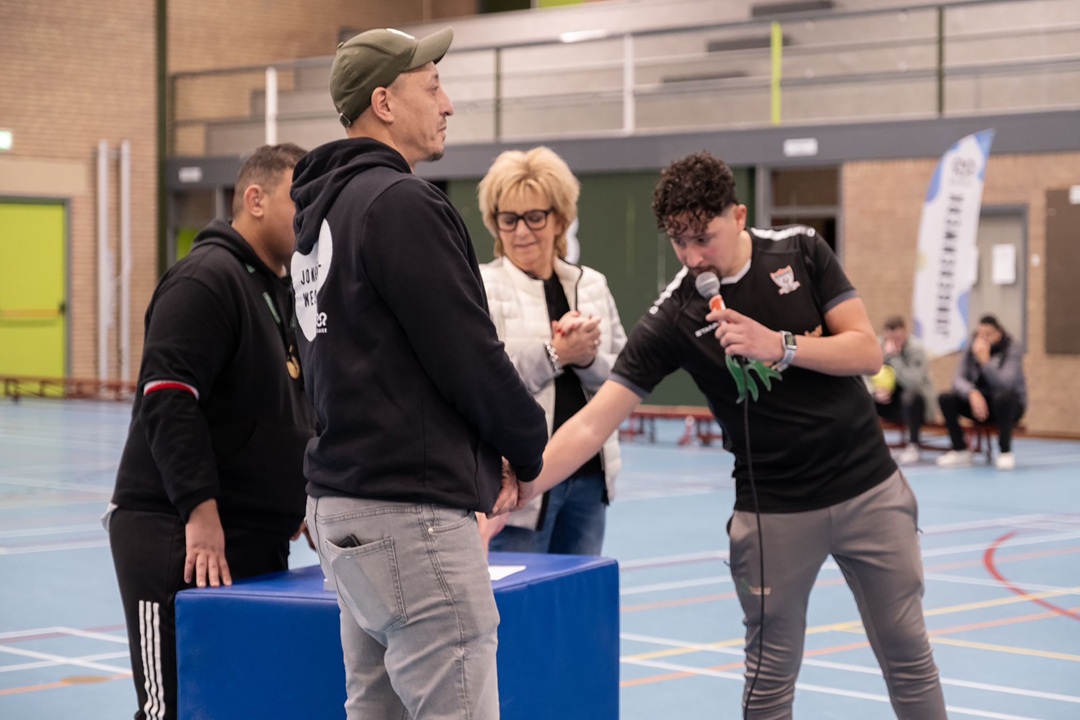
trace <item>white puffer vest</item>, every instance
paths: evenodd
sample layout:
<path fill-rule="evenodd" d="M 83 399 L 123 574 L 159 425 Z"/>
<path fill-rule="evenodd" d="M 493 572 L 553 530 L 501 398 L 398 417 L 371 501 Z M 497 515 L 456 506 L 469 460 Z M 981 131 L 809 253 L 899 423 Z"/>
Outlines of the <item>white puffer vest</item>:
<path fill-rule="evenodd" d="M 503 257 L 480 266 L 493 322 L 510 358 L 525 384 L 546 413 L 549 437 L 552 431 L 555 400 L 554 374 L 544 345 L 552 336 L 543 282 L 528 275 Z M 589 398 L 594 394 L 608 377 L 618 354 L 626 343 L 626 336 L 605 277 L 595 270 L 556 259 L 555 269 L 571 308 L 583 315 L 600 316 L 600 345 L 594 362 L 586 368 L 567 367 L 565 371 L 575 373 Z M 601 451 L 609 502 L 615 498 L 615 480 L 621 465 L 617 431 L 605 443 Z M 537 529 L 541 504 L 539 496 L 521 510 L 510 514 L 508 525 Z"/>

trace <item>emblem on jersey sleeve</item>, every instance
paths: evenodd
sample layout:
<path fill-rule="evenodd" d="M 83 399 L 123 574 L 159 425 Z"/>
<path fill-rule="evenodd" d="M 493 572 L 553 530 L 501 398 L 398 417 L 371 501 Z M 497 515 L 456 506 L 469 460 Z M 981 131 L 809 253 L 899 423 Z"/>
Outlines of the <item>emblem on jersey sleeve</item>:
<path fill-rule="evenodd" d="M 770 277 L 779 288 L 779 295 L 787 294 L 799 288 L 802 284 L 795 279 L 793 268 L 789 265 L 770 273 Z"/>

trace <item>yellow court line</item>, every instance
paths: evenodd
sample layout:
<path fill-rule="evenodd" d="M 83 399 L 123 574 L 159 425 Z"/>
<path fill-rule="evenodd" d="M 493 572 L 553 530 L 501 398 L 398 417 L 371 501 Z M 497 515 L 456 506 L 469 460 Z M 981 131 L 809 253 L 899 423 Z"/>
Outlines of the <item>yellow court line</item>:
<path fill-rule="evenodd" d="M 711 649 L 740 646 L 745 642 L 743 638 L 735 640 L 728 640 L 709 643 L 700 643 L 697 647 L 689 648 L 671 648 L 664 650 L 635 655 L 626 656 L 629 660 L 651 660 L 681 655 L 696 652 L 700 652 Z"/>
<path fill-rule="evenodd" d="M 936 637 L 931 640 L 933 645 L 948 645 L 1013 654 L 1069 661 L 1080 662 L 1080 656 L 1063 653 L 1008 646 L 947 638 Z"/>
<path fill-rule="evenodd" d="M 1065 589 L 1020 595 L 1013 595 L 1009 597 L 932 609 L 924 612 L 925 617 L 939 616 L 972 610 L 1010 605 L 1037 598 L 1042 599 L 1080 593 L 1080 587 Z M 692 648 L 673 648 L 636 655 L 625 656 L 631 660 L 651 660 L 689 654 L 712 648 L 733 647 L 744 644 L 745 638 L 737 638 L 709 643 L 704 643 Z M 832 632 L 846 632 L 862 635 L 866 634 L 860 619 L 807 628 L 806 635 Z M 938 633 L 948 632 L 948 628 L 930 632 L 934 643 L 939 641 Z M 1046 615 L 1047 620 L 1054 615 Z M 1033 649 L 1030 653 L 1039 653 Z"/>
<path fill-rule="evenodd" d="M 946 607 L 925 611 L 925 616 L 929 617 L 985 608 L 1001 606 L 1039 599 L 1053 598 L 1080 593 L 1080 586 L 1069 588 L 1016 595 L 1010 597 Z"/>
<path fill-rule="evenodd" d="M 1018 595 L 939 608 L 924 610 L 924 617 L 934 617 L 981 609 L 1005 606 L 1038 599 L 1052 598 L 1076 594 L 1080 591 L 1080 587 L 1073 587 L 1056 590 Z M 865 634 L 860 620 L 854 620 L 845 622 L 815 627 L 807 630 L 807 634 L 813 634 L 827 632 L 853 632 L 857 634 Z M 934 631 L 929 634 L 934 635 Z"/>

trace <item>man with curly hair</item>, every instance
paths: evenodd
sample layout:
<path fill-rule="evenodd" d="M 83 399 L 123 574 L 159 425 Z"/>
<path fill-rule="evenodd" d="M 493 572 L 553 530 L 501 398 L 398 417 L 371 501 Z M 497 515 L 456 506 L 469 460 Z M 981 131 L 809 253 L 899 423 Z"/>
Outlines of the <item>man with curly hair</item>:
<path fill-rule="evenodd" d="M 797 226 L 765 230 L 746 227 L 747 207 L 738 202 L 733 173 L 725 163 L 702 151 L 677 161 L 664 170 L 654 194 L 653 210 L 683 267 L 633 331 L 611 374 L 591 402 L 554 434 L 544 454 L 544 470 L 535 482 L 522 484 L 518 503 L 553 486 L 588 458 L 664 377 L 682 368 L 691 374 L 724 431 L 724 446 L 735 455 L 736 506 L 728 523 L 731 574 L 746 618 L 745 718 L 791 719 L 795 685 L 803 653 L 808 597 L 826 557 L 832 554 L 851 588 L 899 718 L 938 720 L 946 718 L 943 694 L 928 639 L 922 607 L 923 582 L 915 496 L 890 455 L 861 375 L 877 372 L 883 356 L 864 305 L 827 244 L 811 227 Z"/>

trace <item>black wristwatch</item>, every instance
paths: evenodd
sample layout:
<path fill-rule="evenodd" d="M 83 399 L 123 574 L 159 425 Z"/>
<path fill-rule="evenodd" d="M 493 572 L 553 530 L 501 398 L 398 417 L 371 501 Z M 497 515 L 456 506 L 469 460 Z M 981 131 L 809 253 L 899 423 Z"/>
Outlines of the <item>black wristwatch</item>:
<path fill-rule="evenodd" d="M 792 333 L 788 331 L 781 331 L 783 347 L 783 355 L 779 362 L 772 368 L 781 372 L 790 366 L 796 354 L 797 348 L 796 336 Z"/>

